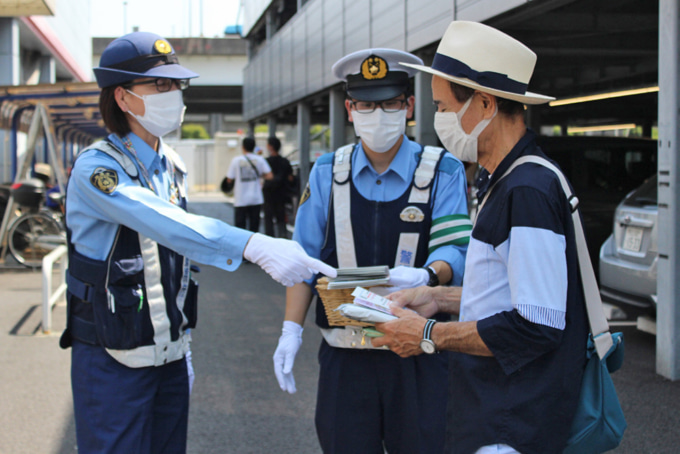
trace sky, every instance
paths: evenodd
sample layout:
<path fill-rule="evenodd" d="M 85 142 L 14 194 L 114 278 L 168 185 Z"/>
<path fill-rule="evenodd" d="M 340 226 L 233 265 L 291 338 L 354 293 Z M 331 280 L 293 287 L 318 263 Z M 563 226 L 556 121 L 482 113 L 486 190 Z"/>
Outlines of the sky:
<path fill-rule="evenodd" d="M 138 26 L 140 31 L 149 31 L 167 38 L 176 37 L 200 36 L 202 29 L 204 37 L 222 37 L 226 26 L 236 24 L 240 0 L 90 0 L 91 26 L 92 37 L 117 37 L 133 31 L 133 26 Z"/>

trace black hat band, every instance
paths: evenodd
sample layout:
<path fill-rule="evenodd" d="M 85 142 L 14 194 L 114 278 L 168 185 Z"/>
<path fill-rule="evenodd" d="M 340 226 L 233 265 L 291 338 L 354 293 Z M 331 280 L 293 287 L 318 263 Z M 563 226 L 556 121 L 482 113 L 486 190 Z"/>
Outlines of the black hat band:
<path fill-rule="evenodd" d="M 117 69 L 137 73 L 144 73 L 149 70 L 158 65 L 158 62 L 165 62 L 162 64 L 178 64 L 178 57 L 174 54 L 165 55 L 159 54 L 153 55 L 143 55 L 112 65 L 108 65 L 105 67 L 112 69 Z"/>
<path fill-rule="evenodd" d="M 360 74 L 355 74 L 347 75 L 347 79 L 346 86 L 348 90 L 359 88 L 383 86 L 402 86 L 409 87 L 409 78 L 408 73 L 401 71 L 389 71 L 386 76 L 380 79 L 366 79 Z"/>
<path fill-rule="evenodd" d="M 454 77 L 462 78 L 466 78 L 484 87 L 517 94 L 524 95 L 529 85 L 509 78 L 507 75 L 489 71 L 480 72 L 473 69 L 462 61 L 450 57 L 436 52 L 431 68 Z"/>

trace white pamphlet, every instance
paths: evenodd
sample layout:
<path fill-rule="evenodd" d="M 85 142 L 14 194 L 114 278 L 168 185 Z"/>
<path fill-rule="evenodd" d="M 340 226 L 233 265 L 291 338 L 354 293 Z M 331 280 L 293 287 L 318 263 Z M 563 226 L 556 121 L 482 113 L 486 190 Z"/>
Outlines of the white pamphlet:
<path fill-rule="evenodd" d="M 361 287 L 357 287 L 351 294 L 355 297 L 353 303 L 366 307 L 388 314 L 393 315 L 390 306 L 391 301 L 386 298 Z"/>

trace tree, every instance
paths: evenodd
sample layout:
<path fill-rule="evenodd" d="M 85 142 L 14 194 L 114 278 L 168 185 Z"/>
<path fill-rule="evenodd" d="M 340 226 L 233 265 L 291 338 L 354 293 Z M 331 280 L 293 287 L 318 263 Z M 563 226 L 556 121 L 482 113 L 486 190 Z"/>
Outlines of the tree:
<path fill-rule="evenodd" d="M 199 124 L 190 123 L 182 125 L 182 130 L 181 139 L 209 139 L 210 136 L 203 125 Z"/>

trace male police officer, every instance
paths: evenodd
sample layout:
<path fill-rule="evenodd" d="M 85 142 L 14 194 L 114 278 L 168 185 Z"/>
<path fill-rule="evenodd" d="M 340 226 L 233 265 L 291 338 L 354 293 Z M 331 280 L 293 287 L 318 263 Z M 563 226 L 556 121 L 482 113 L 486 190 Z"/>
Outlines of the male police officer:
<path fill-rule="evenodd" d="M 294 237 L 311 256 L 340 267 L 391 265 L 391 285 L 400 288 L 461 282 L 471 225 L 467 214 L 465 177 L 462 163 L 440 148 L 423 147 L 405 137 L 406 120 L 412 116 L 415 101 L 410 88 L 410 77 L 415 73 L 398 62 L 419 63 L 420 59 L 411 54 L 391 49 L 367 49 L 347 55 L 333 65 L 334 76 L 346 82 L 346 109 L 360 142 L 319 158 L 313 169 L 298 212 Z M 324 337 L 319 352 L 320 370 L 316 416 L 317 431 L 322 449 L 328 453 L 383 453 L 385 448 L 391 453 L 432 453 L 441 451 L 444 443 L 447 370 L 445 355 L 428 355 L 406 361 L 389 351 L 374 349 L 355 327 L 331 328 L 321 305 L 318 301 L 316 321 Z M 314 281 L 308 280 L 289 289 L 283 331 L 274 357 L 275 372 L 282 390 L 296 392 L 292 370 L 294 359 L 301 343 L 302 324 L 311 302 Z"/>

